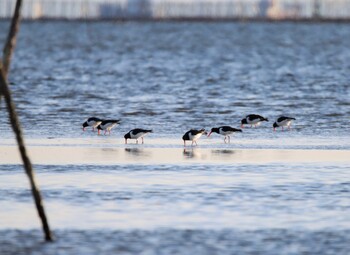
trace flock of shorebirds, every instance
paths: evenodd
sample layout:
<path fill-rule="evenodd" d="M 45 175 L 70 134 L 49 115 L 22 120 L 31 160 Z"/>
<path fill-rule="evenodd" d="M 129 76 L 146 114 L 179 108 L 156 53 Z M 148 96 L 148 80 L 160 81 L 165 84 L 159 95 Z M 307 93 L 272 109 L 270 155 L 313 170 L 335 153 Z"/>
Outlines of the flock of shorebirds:
<path fill-rule="evenodd" d="M 209 135 L 205 129 L 195 130 L 197 129 L 192 129 L 188 131 L 183 135 L 182 139 L 184 142 L 184 146 L 186 146 L 186 141 L 192 141 L 192 146 L 197 144 L 197 140 L 204 134 L 210 136 L 213 132 L 224 136 L 224 142 L 230 143 L 230 135 L 236 132 L 242 132 L 242 130 L 228 126 L 213 127 L 209 133 Z M 103 129 L 105 136 L 107 132 L 110 134 L 112 128 L 120 124 L 120 120 L 107 119 L 105 120 L 99 118 L 93 117 L 89 117 L 82 125 L 84 132 L 86 127 L 92 127 L 92 131 L 98 130 L 98 135 L 100 135 L 100 131 Z M 137 128 L 131 130 L 124 135 L 125 143 L 126 145 L 128 139 L 135 139 L 137 144 L 140 137 L 143 145 L 144 141 L 143 137 L 149 133 L 152 133 L 152 130 Z M 250 114 L 241 120 L 241 128 L 242 128 L 246 125 L 256 126 L 255 127 L 264 121 L 268 121 L 268 119 L 256 114 Z M 296 119 L 292 117 L 280 116 L 273 124 L 273 130 L 275 131 L 279 126 L 283 130 L 285 126 L 290 130 L 291 122 Z"/>

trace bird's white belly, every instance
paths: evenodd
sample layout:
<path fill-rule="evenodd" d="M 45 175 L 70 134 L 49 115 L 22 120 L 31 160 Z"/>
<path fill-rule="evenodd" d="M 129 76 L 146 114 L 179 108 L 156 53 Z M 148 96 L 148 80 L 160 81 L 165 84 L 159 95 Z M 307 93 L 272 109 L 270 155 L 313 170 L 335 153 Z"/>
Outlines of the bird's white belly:
<path fill-rule="evenodd" d="M 194 136 L 190 134 L 189 137 L 190 140 L 195 141 L 199 139 L 202 135 L 202 133 L 201 133 L 194 135 Z"/>
<path fill-rule="evenodd" d="M 256 124 L 260 122 L 260 119 L 256 119 L 250 120 L 248 117 L 247 119 L 247 123 L 250 124 Z"/>
<path fill-rule="evenodd" d="M 277 122 L 278 126 L 290 126 L 292 121 L 293 120 L 283 120 L 285 121 Z"/>
<path fill-rule="evenodd" d="M 114 123 L 108 123 L 104 125 L 103 128 L 109 131 L 118 124 Z"/>
<path fill-rule="evenodd" d="M 229 131 L 223 132 L 225 131 L 220 130 L 220 134 L 226 136 L 230 135 L 234 132 L 231 131 Z"/>
<path fill-rule="evenodd" d="M 102 123 L 100 122 L 102 121 L 91 121 L 87 122 L 88 125 L 94 127 L 95 128 Z"/>
<path fill-rule="evenodd" d="M 133 134 L 133 132 L 131 132 L 130 135 L 131 139 L 137 139 L 142 137 L 146 135 L 148 133 L 142 132 L 136 134 Z"/>

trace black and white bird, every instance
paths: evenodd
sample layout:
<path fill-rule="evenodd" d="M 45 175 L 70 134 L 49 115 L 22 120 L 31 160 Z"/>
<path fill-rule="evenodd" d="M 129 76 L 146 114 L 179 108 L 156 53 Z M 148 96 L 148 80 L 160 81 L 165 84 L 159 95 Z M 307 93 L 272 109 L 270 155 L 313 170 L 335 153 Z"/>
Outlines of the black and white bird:
<path fill-rule="evenodd" d="M 241 127 L 244 128 L 244 124 L 248 124 L 251 125 L 251 128 L 254 124 L 255 127 L 260 124 L 260 122 L 264 121 L 268 121 L 268 119 L 263 117 L 259 115 L 253 114 L 249 114 L 251 115 L 248 115 L 244 118 L 241 120 Z"/>
<path fill-rule="evenodd" d="M 84 132 L 86 127 L 90 126 L 92 127 L 92 131 L 94 131 L 97 126 L 101 124 L 103 120 L 95 117 L 91 117 L 89 118 L 82 124 L 83 130 Z"/>
<path fill-rule="evenodd" d="M 196 142 L 203 134 L 207 134 L 206 133 L 205 129 L 195 130 L 196 129 L 191 129 L 184 134 L 182 138 L 184 142 L 184 146 L 186 146 L 186 141 L 192 141 L 192 144 L 190 145 L 196 144 L 197 146 L 197 142 Z"/>
<path fill-rule="evenodd" d="M 106 134 L 108 130 L 109 134 L 110 134 L 111 129 L 120 124 L 120 120 L 104 120 L 97 126 L 98 132 L 98 134 L 100 134 L 100 130 L 104 130 L 106 132 L 103 134 Z"/>
<path fill-rule="evenodd" d="M 287 126 L 289 130 L 291 125 L 291 124 L 293 120 L 297 120 L 295 118 L 291 117 L 282 116 L 280 117 L 275 121 L 277 122 L 274 122 L 273 127 L 274 131 L 275 131 L 277 127 L 282 127 L 282 129 L 283 131 L 285 126 Z"/>
<path fill-rule="evenodd" d="M 226 143 L 226 139 L 228 139 L 228 143 L 230 143 L 230 135 L 236 132 L 242 132 L 242 130 L 241 129 L 237 129 L 229 126 L 223 126 L 216 128 L 212 128 L 209 134 L 208 133 L 208 137 L 214 132 L 218 134 L 222 135 L 226 138 L 224 138 L 224 142 Z"/>
<path fill-rule="evenodd" d="M 136 139 L 136 143 L 138 143 L 138 139 L 141 138 L 142 140 L 142 144 L 144 143 L 144 139 L 143 137 L 149 133 L 152 133 L 152 130 L 141 129 L 137 128 L 137 129 L 130 130 L 127 134 L 124 135 L 125 140 L 125 144 L 127 144 L 127 139 Z"/>

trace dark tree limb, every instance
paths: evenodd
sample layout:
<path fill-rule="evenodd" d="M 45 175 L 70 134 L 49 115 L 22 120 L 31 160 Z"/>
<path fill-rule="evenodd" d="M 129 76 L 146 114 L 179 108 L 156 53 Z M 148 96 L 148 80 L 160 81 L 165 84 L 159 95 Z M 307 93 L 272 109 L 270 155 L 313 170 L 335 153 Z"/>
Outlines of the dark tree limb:
<path fill-rule="evenodd" d="M 5 45 L 3 49 L 3 74 L 5 78 L 6 81 L 7 79 L 8 72 L 10 65 L 11 59 L 16 43 L 16 36 L 19 29 L 20 19 L 20 15 L 22 3 L 22 0 L 17 0 L 13 17 L 11 23 L 11 25 Z"/>
<path fill-rule="evenodd" d="M 45 240 L 49 241 L 53 240 L 44 208 L 40 192 L 36 184 L 34 175 L 34 171 L 30 160 L 27 154 L 18 117 L 15 108 L 15 106 L 12 100 L 10 89 L 7 82 L 7 76 L 11 59 L 12 54 L 16 43 L 16 36 L 18 31 L 20 18 L 20 12 L 21 8 L 22 0 L 17 0 L 15 10 L 6 44 L 5 43 L 3 59 L 4 57 L 4 66 L 0 58 L 0 100 L 3 95 L 4 97 L 7 108 L 9 115 L 11 125 L 17 141 L 20 154 L 24 165 L 25 171 L 29 179 L 30 184 L 32 193 L 38 213 L 42 223 L 42 227 L 45 235 Z"/>
<path fill-rule="evenodd" d="M 45 238 L 48 242 L 53 240 L 44 209 L 42 200 L 40 192 L 35 182 L 34 173 L 31 162 L 27 154 L 18 117 L 15 110 L 15 106 L 12 100 L 10 91 L 6 79 L 5 81 L 4 73 L 0 64 L 0 94 L 4 95 L 6 105 L 8 110 L 10 120 L 13 131 L 15 133 L 21 157 L 24 165 L 25 171 L 29 179 L 32 193 L 36 206 L 39 216 L 41 219 L 43 227 L 43 230 L 45 234 Z"/>

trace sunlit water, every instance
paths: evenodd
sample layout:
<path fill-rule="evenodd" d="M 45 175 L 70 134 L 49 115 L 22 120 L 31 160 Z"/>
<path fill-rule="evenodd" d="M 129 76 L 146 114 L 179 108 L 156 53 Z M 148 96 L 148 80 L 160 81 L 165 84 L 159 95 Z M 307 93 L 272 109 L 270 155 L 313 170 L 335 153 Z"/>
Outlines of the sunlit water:
<path fill-rule="evenodd" d="M 81 144 L 79 139 L 89 139 L 109 156 L 122 150 L 129 155 L 130 163 L 94 164 L 35 164 L 35 168 L 51 224 L 57 240 L 54 244 L 44 246 L 27 179 L 20 164 L 0 164 L 0 254 L 270 254 L 350 254 L 350 193 L 349 162 L 322 161 L 310 163 L 297 162 L 257 163 L 231 163 L 238 149 L 260 149 L 349 150 L 350 78 L 350 27 L 346 24 L 296 24 L 286 23 L 268 24 L 246 23 L 133 23 L 33 22 L 22 24 L 10 77 L 11 86 L 24 131 L 29 145 L 36 146 L 30 139 L 41 139 L 50 143 L 50 139 L 70 139 L 68 146 L 92 148 L 88 143 Z M 259 113 L 271 119 L 256 129 L 246 128 L 227 145 L 217 136 L 200 139 L 198 148 L 175 152 L 184 159 L 179 163 L 161 164 L 154 162 L 142 163 L 142 159 L 152 157 L 153 149 L 181 149 L 181 135 L 190 128 L 209 128 L 219 125 L 239 126 L 240 119 L 250 113 Z M 90 131 L 82 132 L 80 124 L 89 116 L 105 118 L 121 118 L 122 124 L 109 136 L 99 136 Z M 152 128 L 154 132 L 144 145 L 124 145 L 122 135 L 134 127 Z M 290 132 L 272 132 L 272 123 L 281 113 L 297 118 Z M 2 104 L 0 130 L 2 138 L 13 138 Z M 2 43 L 7 34 L 8 23 L 0 22 L 0 38 Z M 223 162 L 201 160 L 206 151 Z M 165 144 L 151 138 L 179 139 L 178 143 Z"/>

